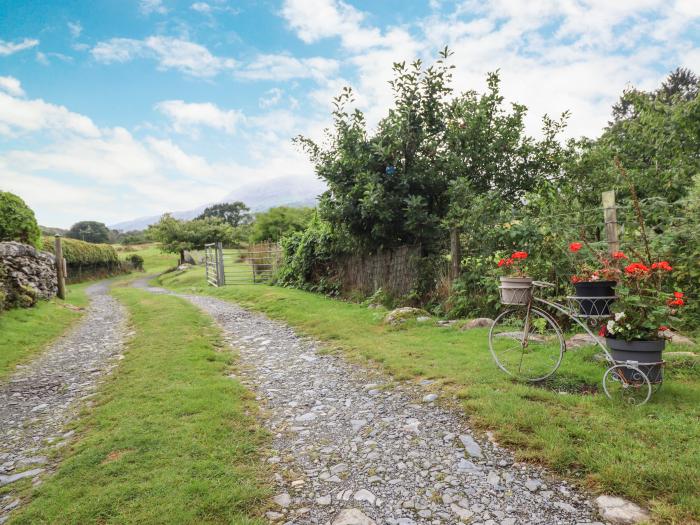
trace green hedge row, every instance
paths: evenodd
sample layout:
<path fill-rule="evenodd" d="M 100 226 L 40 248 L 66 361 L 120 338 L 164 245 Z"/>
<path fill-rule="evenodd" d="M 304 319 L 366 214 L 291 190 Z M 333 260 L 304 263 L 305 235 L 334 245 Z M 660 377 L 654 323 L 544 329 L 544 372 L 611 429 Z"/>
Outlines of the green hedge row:
<path fill-rule="evenodd" d="M 115 266 L 119 264 L 118 254 L 112 246 L 107 244 L 94 244 L 78 240 L 63 237 L 62 242 L 63 255 L 66 261 L 69 266 Z M 54 254 L 54 239 L 49 237 L 43 237 L 43 249 Z"/>

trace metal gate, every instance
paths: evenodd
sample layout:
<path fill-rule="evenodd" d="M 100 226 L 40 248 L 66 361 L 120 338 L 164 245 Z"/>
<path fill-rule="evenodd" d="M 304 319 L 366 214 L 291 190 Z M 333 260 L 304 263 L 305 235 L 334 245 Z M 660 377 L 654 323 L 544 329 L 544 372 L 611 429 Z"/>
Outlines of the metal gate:
<path fill-rule="evenodd" d="M 244 248 L 223 248 L 221 243 L 205 244 L 205 261 L 206 281 L 213 286 L 269 283 L 278 267 L 281 253 L 280 246 L 276 243 L 268 243 L 252 244 Z"/>

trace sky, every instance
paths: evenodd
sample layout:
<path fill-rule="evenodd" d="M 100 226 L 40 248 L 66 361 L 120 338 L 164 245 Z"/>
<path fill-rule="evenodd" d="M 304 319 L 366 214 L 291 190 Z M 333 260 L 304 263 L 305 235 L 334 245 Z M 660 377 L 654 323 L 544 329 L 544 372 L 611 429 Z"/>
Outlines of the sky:
<path fill-rule="evenodd" d="M 352 86 L 371 127 L 385 114 L 391 102 L 391 63 L 418 58 L 430 63 L 446 44 L 453 50 L 455 90 L 484 89 L 486 72 L 500 70 L 506 99 L 528 105 L 528 131 L 537 135 L 542 116 L 571 111 L 567 136 L 598 136 L 610 117 L 610 107 L 626 87 L 654 88 L 678 65 L 700 71 L 700 0 L 468 0 L 464 1 L 354 0 L 205 1 L 155 0 L 0 0 L 0 189 L 17 193 L 33 208 L 41 225 L 67 227 L 79 220 L 99 220 L 107 224 L 218 201 L 241 186 L 285 179 L 318 188 L 312 166 L 290 141 L 299 133 L 319 140 L 330 121 L 331 99 L 346 85 Z"/>

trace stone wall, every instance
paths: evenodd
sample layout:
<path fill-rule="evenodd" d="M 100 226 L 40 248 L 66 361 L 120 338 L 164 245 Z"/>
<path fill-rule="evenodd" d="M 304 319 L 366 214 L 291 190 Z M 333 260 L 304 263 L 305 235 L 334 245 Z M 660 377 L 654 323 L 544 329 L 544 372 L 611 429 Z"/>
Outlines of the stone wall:
<path fill-rule="evenodd" d="M 0 242 L 0 282 L 0 293 L 4 293 L 6 300 L 10 300 L 9 306 L 18 306 L 12 304 L 11 297 L 16 294 L 22 294 L 39 298 L 48 299 L 54 296 L 57 290 L 57 278 L 55 266 L 55 258 L 52 254 L 40 251 L 29 245 L 13 242 Z M 20 306 L 28 306 L 25 299 Z"/>

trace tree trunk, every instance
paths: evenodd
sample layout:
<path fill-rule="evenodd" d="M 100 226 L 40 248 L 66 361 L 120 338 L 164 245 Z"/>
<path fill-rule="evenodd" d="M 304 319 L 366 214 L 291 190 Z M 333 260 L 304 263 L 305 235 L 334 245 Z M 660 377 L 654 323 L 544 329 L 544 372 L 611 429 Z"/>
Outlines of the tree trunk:
<path fill-rule="evenodd" d="M 460 267 L 462 254 L 461 253 L 461 248 L 459 236 L 459 230 L 457 227 L 453 227 L 450 231 L 450 240 L 451 262 L 450 277 L 452 281 L 458 278 L 460 274 Z"/>

